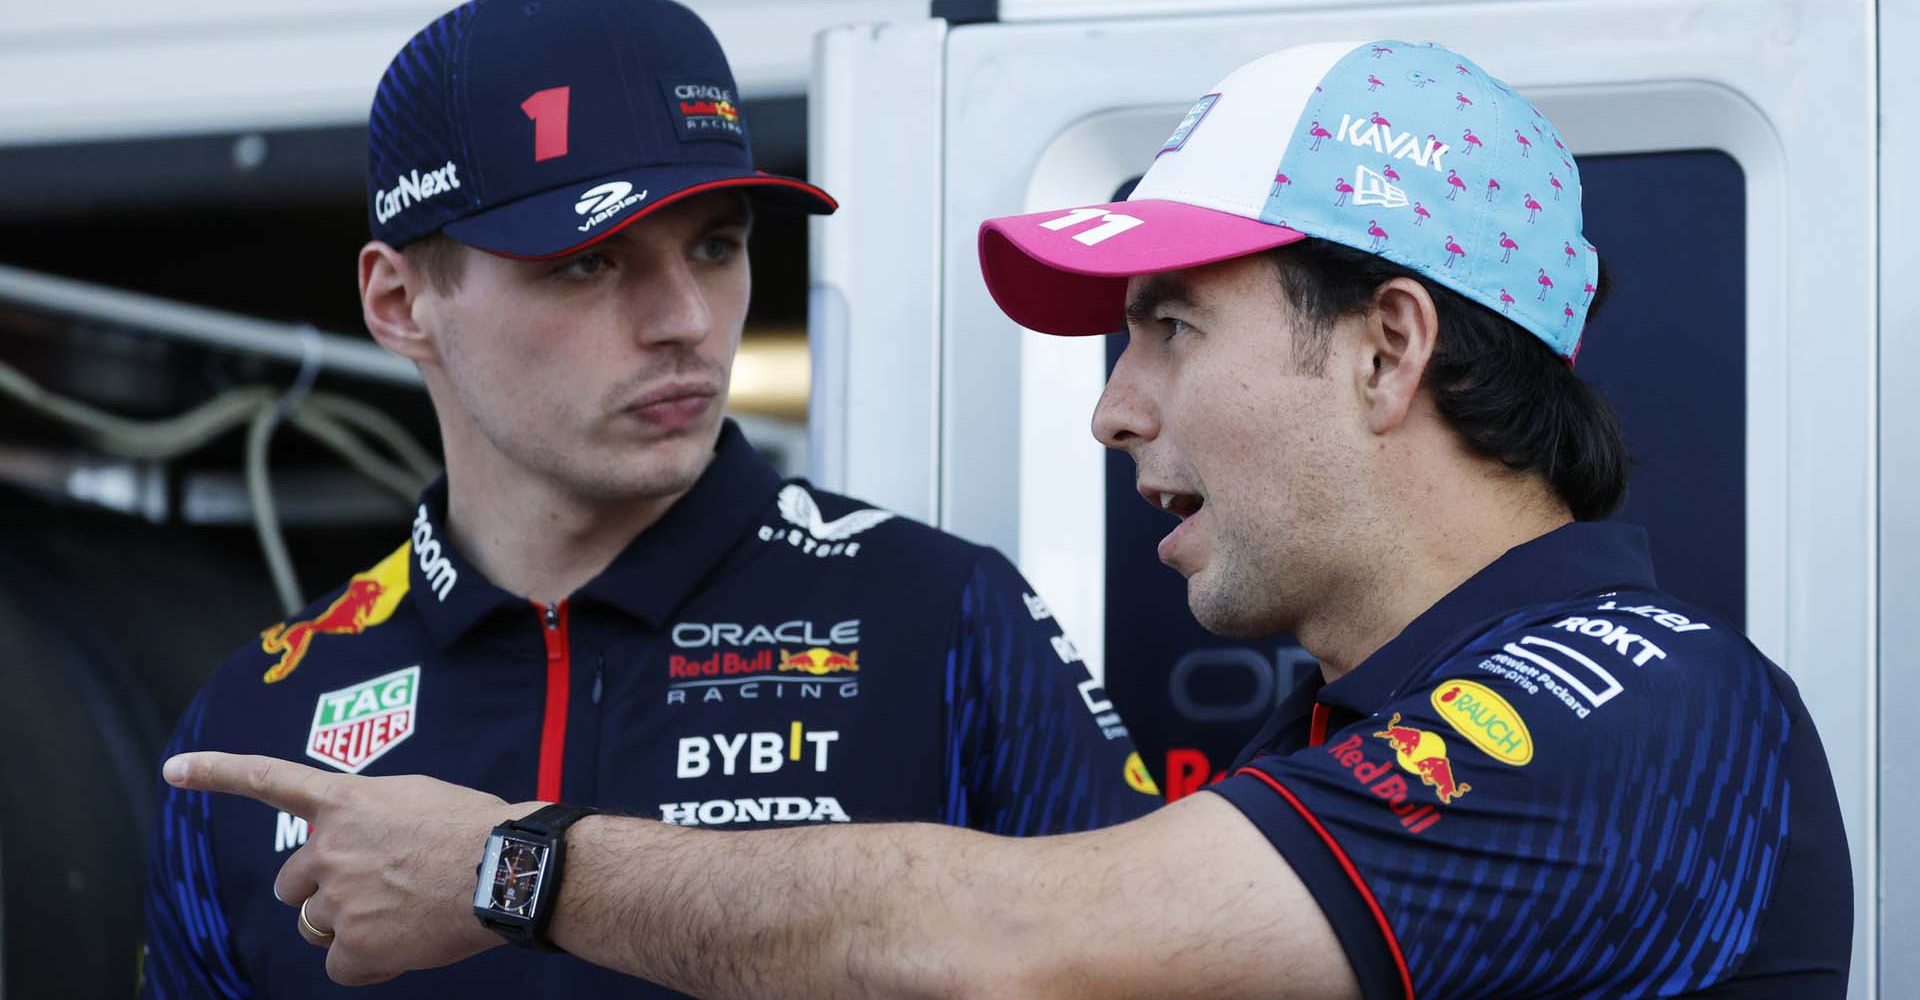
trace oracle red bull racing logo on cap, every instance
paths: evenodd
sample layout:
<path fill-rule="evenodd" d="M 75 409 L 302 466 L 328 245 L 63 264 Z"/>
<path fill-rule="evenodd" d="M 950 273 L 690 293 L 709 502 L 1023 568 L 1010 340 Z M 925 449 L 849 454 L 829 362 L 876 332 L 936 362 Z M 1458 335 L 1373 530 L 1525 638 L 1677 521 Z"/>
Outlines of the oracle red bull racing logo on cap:
<path fill-rule="evenodd" d="M 374 568 L 352 577 L 343 593 L 314 618 L 275 625 L 262 633 L 261 651 L 279 657 L 263 675 L 263 682 L 270 684 L 279 682 L 292 673 L 302 662 L 315 638 L 321 635 L 355 635 L 388 620 L 408 590 L 409 580 L 407 560 L 411 544 L 403 544 Z"/>
<path fill-rule="evenodd" d="M 731 89 L 717 83 L 702 81 L 667 81 L 662 83 L 681 140 L 718 139 L 740 142 L 745 137 L 740 114 Z"/>
<path fill-rule="evenodd" d="M 1401 725 L 1402 714 L 1395 712 L 1383 730 L 1372 734 L 1377 738 L 1384 740 L 1395 750 L 1397 762 L 1403 769 L 1418 776 L 1424 784 L 1432 788 L 1442 804 L 1449 804 L 1472 790 L 1472 786 L 1458 781 L 1448 757 L 1444 739 L 1434 732 Z"/>
<path fill-rule="evenodd" d="M 306 748 L 307 756 L 349 773 L 357 773 L 413 734 L 416 729 L 416 711 L 421 669 L 417 665 L 319 696 Z"/>

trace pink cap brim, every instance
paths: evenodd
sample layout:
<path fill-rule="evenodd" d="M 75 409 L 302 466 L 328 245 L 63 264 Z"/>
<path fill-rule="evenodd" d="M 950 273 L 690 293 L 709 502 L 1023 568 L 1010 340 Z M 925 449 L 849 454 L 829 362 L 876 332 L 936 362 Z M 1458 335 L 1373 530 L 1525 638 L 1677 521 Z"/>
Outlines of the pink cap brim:
<path fill-rule="evenodd" d="M 1063 210 L 986 220 L 980 227 L 978 244 L 982 271 L 990 293 L 1002 310 L 1024 328 L 1055 335 L 1100 335 L 1122 331 L 1127 280 L 1134 276 L 1206 265 L 1297 242 L 1306 234 L 1238 215 L 1167 200 L 1142 200 L 1098 206 L 1101 216 L 1084 209 L 1085 221 L 1053 230 L 1042 225 L 1068 217 Z M 1139 221 L 1130 226 L 1111 215 Z"/>

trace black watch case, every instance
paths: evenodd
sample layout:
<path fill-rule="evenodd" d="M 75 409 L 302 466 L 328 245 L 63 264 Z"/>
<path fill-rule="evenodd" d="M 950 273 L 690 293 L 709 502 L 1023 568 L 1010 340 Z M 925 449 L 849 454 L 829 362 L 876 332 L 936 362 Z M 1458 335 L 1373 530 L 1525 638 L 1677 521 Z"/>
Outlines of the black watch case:
<path fill-rule="evenodd" d="M 595 810 L 563 806 L 547 806 L 519 821 L 510 821 L 492 829 L 478 869 L 472 908 L 481 923 L 516 944 L 547 950 L 555 950 L 545 934 L 551 919 L 565 852 L 564 828 Z"/>

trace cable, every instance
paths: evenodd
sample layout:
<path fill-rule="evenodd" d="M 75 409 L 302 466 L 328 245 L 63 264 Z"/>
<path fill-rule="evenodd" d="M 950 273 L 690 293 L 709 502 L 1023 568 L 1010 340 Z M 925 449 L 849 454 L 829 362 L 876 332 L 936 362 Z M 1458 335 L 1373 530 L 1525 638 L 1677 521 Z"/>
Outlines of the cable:
<path fill-rule="evenodd" d="M 269 445 L 279 420 L 278 406 L 259 409 L 249 425 L 245 453 L 245 476 L 256 532 L 269 573 L 286 615 L 292 617 L 304 604 L 301 589 L 278 523 L 277 512 L 272 500 L 267 458 Z"/>
<path fill-rule="evenodd" d="M 31 410 L 82 431 L 92 443 L 113 456 L 139 460 L 168 460 L 198 449 L 233 428 L 247 425 L 245 476 L 258 539 L 277 593 L 289 616 L 305 604 L 273 501 L 268 459 L 272 437 L 283 420 L 326 448 L 361 475 L 406 500 L 414 499 L 441 470 L 428 451 L 396 421 L 377 409 L 350 397 L 313 390 L 320 368 L 317 333 L 303 336 L 303 362 L 291 388 L 283 394 L 261 386 L 232 389 L 178 416 L 149 421 L 125 418 L 46 390 L 15 368 L 0 361 L 0 393 Z M 384 445 L 394 458 L 382 456 L 356 436 L 356 429 Z"/>
<path fill-rule="evenodd" d="M 416 477 L 428 482 L 438 476 L 441 470 L 438 461 L 408 433 L 398 422 L 381 410 L 351 397 L 321 393 L 309 398 L 308 407 L 321 415 L 357 429 L 386 445 Z"/>

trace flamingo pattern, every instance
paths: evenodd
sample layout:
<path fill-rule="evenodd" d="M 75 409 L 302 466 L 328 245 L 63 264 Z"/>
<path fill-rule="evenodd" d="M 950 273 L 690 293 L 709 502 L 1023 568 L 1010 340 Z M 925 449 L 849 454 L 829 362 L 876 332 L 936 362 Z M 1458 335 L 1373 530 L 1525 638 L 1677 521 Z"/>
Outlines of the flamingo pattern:
<path fill-rule="evenodd" d="M 1598 254 L 1581 235 L 1580 175 L 1563 139 L 1543 111 L 1457 53 L 1412 42 L 1382 41 L 1357 45 L 1326 70 L 1287 137 L 1279 160 L 1257 180 L 1266 197 L 1259 219 L 1383 256 L 1436 278 L 1505 314 L 1566 355 L 1577 342 L 1597 278 Z M 1514 296 L 1531 271 L 1537 294 Z M 1560 154 L 1535 157 L 1535 146 Z"/>

